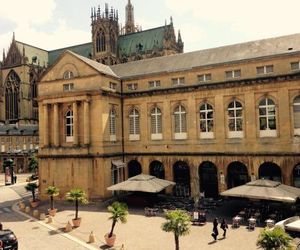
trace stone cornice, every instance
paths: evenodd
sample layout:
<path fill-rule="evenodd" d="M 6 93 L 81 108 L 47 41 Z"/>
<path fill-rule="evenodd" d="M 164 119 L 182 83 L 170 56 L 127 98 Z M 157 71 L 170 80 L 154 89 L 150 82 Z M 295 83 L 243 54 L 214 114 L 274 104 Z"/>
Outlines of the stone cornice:
<path fill-rule="evenodd" d="M 136 92 L 124 93 L 121 95 L 125 98 L 127 97 L 130 98 L 148 96 L 156 95 L 171 94 L 179 93 L 192 92 L 199 90 L 204 90 L 224 88 L 228 88 L 244 86 L 248 86 L 260 84 L 261 85 L 263 84 L 276 83 L 284 81 L 292 81 L 300 79 L 300 71 L 294 73 L 279 75 L 275 75 L 267 76 L 256 78 L 240 79 L 227 81 L 207 83 L 201 84 L 198 83 L 193 85 L 185 85 L 168 88 L 160 89 L 156 89 Z"/>
<path fill-rule="evenodd" d="M 230 156 L 239 156 L 243 157 L 252 156 L 263 156 L 282 157 L 286 156 L 295 157 L 300 157 L 300 153 L 294 152 L 140 152 L 138 153 L 124 153 L 124 157 L 125 156 L 225 156 L 223 157 Z M 67 155 L 38 155 L 38 157 L 42 159 L 51 158 L 58 158 L 62 159 L 69 158 L 105 158 L 118 157 L 123 156 L 122 152 L 117 152 L 119 153 L 97 154 L 87 154 L 79 155 L 81 154 Z"/>

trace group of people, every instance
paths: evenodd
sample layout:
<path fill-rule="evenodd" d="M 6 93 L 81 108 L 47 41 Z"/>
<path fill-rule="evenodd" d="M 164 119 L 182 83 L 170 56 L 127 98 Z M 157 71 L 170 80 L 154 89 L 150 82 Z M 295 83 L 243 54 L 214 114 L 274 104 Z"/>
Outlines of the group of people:
<path fill-rule="evenodd" d="M 215 218 L 213 222 L 213 230 L 212 234 L 211 234 L 215 241 L 217 240 L 217 236 L 219 235 L 218 229 L 218 225 L 219 223 L 217 218 Z M 227 224 L 225 219 L 222 219 L 220 226 L 220 227 L 223 231 L 223 236 L 225 239 L 226 235 L 226 232 L 228 228 L 228 224 Z"/>

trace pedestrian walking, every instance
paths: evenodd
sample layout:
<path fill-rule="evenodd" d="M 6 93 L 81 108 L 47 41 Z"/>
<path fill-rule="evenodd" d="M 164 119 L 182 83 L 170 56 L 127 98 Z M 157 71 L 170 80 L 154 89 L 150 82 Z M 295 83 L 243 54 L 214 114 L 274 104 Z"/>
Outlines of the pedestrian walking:
<path fill-rule="evenodd" d="M 228 224 L 227 224 L 225 219 L 223 217 L 220 227 L 223 231 L 223 235 L 224 239 L 226 236 L 226 232 L 228 228 Z"/>
<path fill-rule="evenodd" d="M 218 232 L 218 220 L 216 217 L 213 222 L 213 230 L 212 234 L 211 234 L 215 241 L 217 240 L 217 237 L 219 233 Z"/>

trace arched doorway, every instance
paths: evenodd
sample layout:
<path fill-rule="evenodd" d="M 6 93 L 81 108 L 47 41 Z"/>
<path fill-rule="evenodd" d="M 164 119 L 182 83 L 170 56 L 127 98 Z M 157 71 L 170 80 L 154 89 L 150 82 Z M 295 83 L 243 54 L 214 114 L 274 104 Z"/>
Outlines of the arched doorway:
<path fill-rule="evenodd" d="M 173 165 L 173 169 L 174 181 L 176 184 L 174 187 L 174 192 L 173 192 L 175 196 L 188 197 L 190 196 L 190 172 L 189 167 L 187 163 L 183 161 L 178 161 Z"/>
<path fill-rule="evenodd" d="M 135 160 L 133 160 L 128 163 L 128 178 L 138 175 L 142 173 L 142 168 L 139 162 Z"/>
<path fill-rule="evenodd" d="M 281 171 L 280 167 L 276 164 L 271 162 L 264 162 L 259 168 L 259 178 L 262 179 L 268 179 L 270 180 L 282 182 Z"/>
<path fill-rule="evenodd" d="M 227 184 L 228 188 L 231 188 L 242 185 L 248 182 L 249 181 L 249 177 L 247 167 L 242 163 L 237 161 L 229 164 L 227 170 Z"/>
<path fill-rule="evenodd" d="M 159 161 L 152 161 L 149 167 L 150 176 L 151 175 L 152 175 L 156 177 L 161 179 L 165 179 L 165 172 L 163 164 Z"/>
<path fill-rule="evenodd" d="M 217 171 L 217 167 L 211 162 L 205 161 L 207 162 L 202 162 L 199 167 L 198 171 L 200 183 L 199 188 L 200 188 L 200 192 L 204 192 L 204 196 L 207 197 L 217 197 L 219 192 L 218 191 L 218 182 Z"/>
<path fill-rule="evenodd" d="M 293 172 L 293 183 L 295 187 L 300 188 L 300 163 L 299 163 L 294 167 Z"/>

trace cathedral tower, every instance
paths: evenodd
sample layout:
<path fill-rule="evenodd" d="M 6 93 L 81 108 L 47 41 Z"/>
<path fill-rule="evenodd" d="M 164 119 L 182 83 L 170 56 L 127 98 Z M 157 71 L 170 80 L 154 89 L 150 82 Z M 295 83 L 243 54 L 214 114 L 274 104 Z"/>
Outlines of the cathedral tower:
<path fill-rule="evenodd" d="M 128 0 L 128 4 L 126 6 L 126 15 L 125 30 L 125 34 L 133 33 L 135 32 L 134 15 L 134 9 L 133 5 L 132 5 L 130 0 Z"/>
<path fill-rule="evenodd" d="M 95 6 L 91 11 L 92 40 L 93 46 L 93 59 L 101 63 L 108 65 L 112 65 L 118 63 L 117 56 L 117 46 L 119 34 L 118 15 L 118 11 L 115 11 L 112 7 L 109 11 L 108 4 L 105 4 L 105 9 L 102 13 L 99 5 L 97 12 Z"/>

